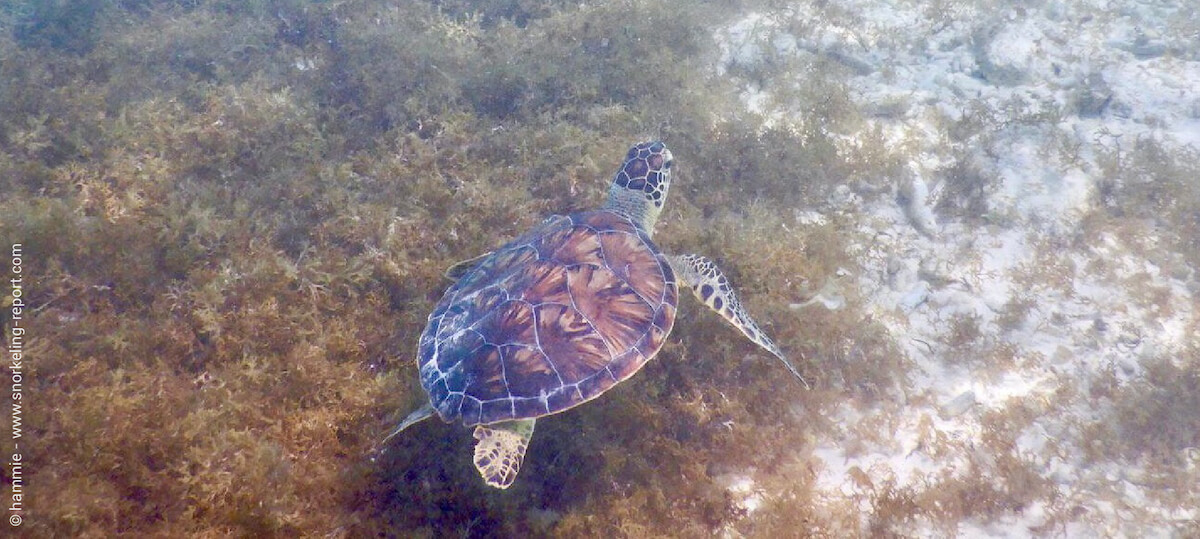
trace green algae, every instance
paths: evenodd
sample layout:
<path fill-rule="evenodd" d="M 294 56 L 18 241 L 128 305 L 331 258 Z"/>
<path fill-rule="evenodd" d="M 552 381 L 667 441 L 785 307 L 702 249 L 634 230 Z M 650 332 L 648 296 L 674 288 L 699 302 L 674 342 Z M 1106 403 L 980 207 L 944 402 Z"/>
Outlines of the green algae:
<path fill-rule="evenodd" d="M 809 130 L 776 128 L 743 113 L 732 82 L 705 74 L 714 54 L 707 27 L 723 17 L 706 3 L 364 2 L 93 2 L 87 13 L 56 6 L 0 37 L 0 211 L 0 240 L 25 244 L 35 313 L 27 355 L 38 405 L 31 407 L 29 452 L 38 458 L 26 480 L 41 493 L 29 530 L 48 536 L 178 535 L 211 536 L 515 536 L 706 536 L 723 529 L 762 536 L 838 527 L 853 513 L 832 516 L 815 511 L 803 458 L 823 412 L 839 398 L 886 399 L 902 377 L 902 361 L 880 328 L 854 309 L 799 315 L 785 308 L 847 261 L 836 225 L 801 225 L 793 209 L 818 205 L 838 184 L 895 168 L 886 155 L 849 165 L 826 134 L 856 120 L 844 101 L 824 99 Z M 502 494 L 483 487 L 470 466 L 467 430 L 434 422 L 420 425 L 378 453 L 376 445 L 399 411 L 423 399 L 412 358 L 425 318 L 444 287 L 443 269 L 510 239 L 548 214 L 599 206 L 611 172 L 630 142 L 648 136 L 666 139 L 679 159 L 679 180 L 657 236 L 668 249 L 718 256 L 748 304 L 819 389 L 780 384 L 778 367 L 692 300 L 684 298 L 676 334 L 641 374 L 594 403 L 543 421 L 518 483 Z M 718 478 L 746 473 L 773 496 L 751 517 Z M 825 94 L 839 82 L 817 77 L 796 99 Z M 86 19 L 88 30 L 73 37 L 52 30 Z"/>

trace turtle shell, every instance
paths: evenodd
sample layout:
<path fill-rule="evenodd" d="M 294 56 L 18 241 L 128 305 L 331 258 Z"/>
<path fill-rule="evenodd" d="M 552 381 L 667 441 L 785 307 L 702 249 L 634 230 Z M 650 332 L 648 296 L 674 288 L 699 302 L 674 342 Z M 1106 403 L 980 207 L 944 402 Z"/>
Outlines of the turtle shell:
<path fill-rule="evenodd" d="M 465 426 L 537 417 L 559 412 L 590 400 L 634 374 L 659 351 L 673 325 L 678 295 L 675 277 L 663 253 L 630 219 L 607 210 L 552 217 L 482 260 L 451 286 L 433 311 L 419 341 L 418 361 L 421 381 L 439 415 L 447 422 L 460 419 Z"/>

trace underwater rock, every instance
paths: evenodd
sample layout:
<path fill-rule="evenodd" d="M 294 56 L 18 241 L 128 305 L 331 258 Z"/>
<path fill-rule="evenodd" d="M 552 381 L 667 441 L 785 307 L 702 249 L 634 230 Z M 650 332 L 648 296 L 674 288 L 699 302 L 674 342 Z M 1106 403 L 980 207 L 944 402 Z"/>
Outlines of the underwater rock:
<path fill-rule="evenodd" d="M 925 181 L 915 176 L 901 188 L 897 201 L 903 209 L 905 215 L 916 230 L 924 235 L 931 236 L 936 232 L 937 224 L 930 200 L 930 190 Z"/>
<path fill-rule="evenodd" d="M 946 419 L 951 419 L 961 415 L 977 404 L 976 396 L 973 391 L 968 390 L 938 408 L 939 418 Z"/>
<path fill-rule="evenodd" d="M 921 281 L 917 282 L 911 290 L 901 298 L 899 304 L 902 309 L 906 311 L 911 311 L 925 302 L 928 298 L 930 291 L 930 284 L 926 281 Z"/>
<path fill-rule="evenodd" d="M 789 304 L 789 309 L 794 310 L 800 310 L 814 304 L 819 304 L 832 311 L 837 310 L 845 306 L 846 301 L 844 296 L 835 282 L 835 278 L 829 278 L 824 284 L 812 297 L 802 302 Z M 839 269 L 837 277 L 839 277 L 849 274 L 845 269 Z"/>
<path fill-rule="evenodd" d="M 1112 40 L 1107 43 L 1110 46 L 1130 53 L 1140 60 L 1144 60 L 1162 56 L 1166 53 L 1168 48 L 1166 43 L 1155 37 L 1148 35 L 1142 31 L 1138 31 L 1132 40 Z"/>

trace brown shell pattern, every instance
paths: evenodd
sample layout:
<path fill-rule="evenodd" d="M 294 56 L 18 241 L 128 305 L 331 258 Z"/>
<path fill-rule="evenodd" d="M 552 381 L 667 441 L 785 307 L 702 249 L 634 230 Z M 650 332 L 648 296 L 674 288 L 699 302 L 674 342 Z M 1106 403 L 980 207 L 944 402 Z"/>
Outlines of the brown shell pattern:
<path fill-rule="evenodd" d="M 655 244 L 627 218 L 611 212 L 601 211 L 554 217 L 490 255 L 448 289 L 430 317 L 420 339 L 418 359 L 421 380 L 440 416 L 447 421 L 459 419 L 467 426 L 549 415 L 588 401 L 638 371 L 660 349 L 676 318 L 677 286 L 671 268 Z"/>

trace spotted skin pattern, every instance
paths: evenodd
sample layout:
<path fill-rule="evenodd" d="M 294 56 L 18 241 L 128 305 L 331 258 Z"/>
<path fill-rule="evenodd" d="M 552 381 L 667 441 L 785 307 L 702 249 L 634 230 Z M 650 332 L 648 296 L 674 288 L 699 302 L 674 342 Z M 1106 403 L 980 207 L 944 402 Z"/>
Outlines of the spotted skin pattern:
<path fill-rule="evenodd" d="M 674 323 L 678 290 L 671 266 L 650 239 L 627 217 L 606 210 L 549 218 L 537 227 L 486 257 L 449 289 L 431 315 L 419 342 L 420 378 L 438 415 L 445 421 L 460 421 L 466 426 L 545 416 L 565 410 L 592 399 L 638 371 L 661 348 Z"/>
<path fill-rule="evenodd" d="M 653 234 L 654 226 L 660 214 L 670 186 L 673 161 L 671 152 L 660 142 L 643 142 L 634 146 L 627 152 L 625 161 L 615 175 L 609 189 L 609 199 L 604 209 L 630 217 L 648 237 Z"/>
<path fill-rule="evenodd" d="M 808 383 L 774 343 L 757 325 L 742 306 L 725 275 L 713 261 L 701 255 L 690 254 L 686 255 L 673 256 L 669 258 L 675 269 L 681 282 L 692 290 L 697 299 L 719 314 L 752 341 L 771 353 L 783 363 L 785 367 L 808 388 Z"/>
<path fill-rule="evenodd" d="M 473 460 L 482 477 L 488 485 L 503 489 L 511 485 L 518 473 L 534 429 L 535 421 L 531 420 L 510 421 L 491 426 L 477 425 L 472 436 L 477 440 Z"/>
<path fill-rule="evenodd" d="M 665 146 L 660 142 L 638 144 L 631 148 L 627 154 L 625 163 L 613 179 L 615 186 L 629 190 L 642 192 L 653 205 L 660 208 L 664 203 L 669 183 L 664 180 L 665 176 L 661 169 L 670 169 L 671 163 L 669 153 L 665 152 Z"/>

